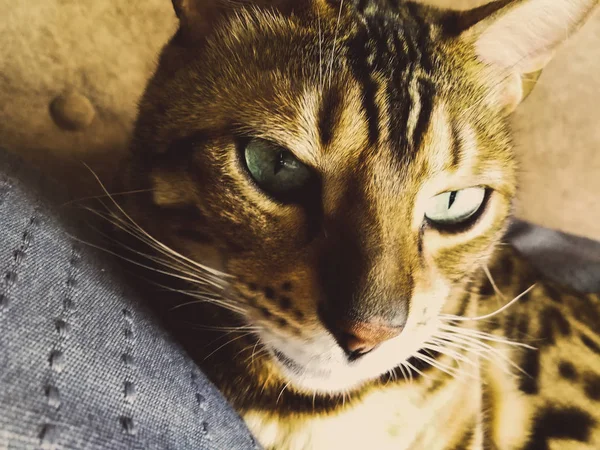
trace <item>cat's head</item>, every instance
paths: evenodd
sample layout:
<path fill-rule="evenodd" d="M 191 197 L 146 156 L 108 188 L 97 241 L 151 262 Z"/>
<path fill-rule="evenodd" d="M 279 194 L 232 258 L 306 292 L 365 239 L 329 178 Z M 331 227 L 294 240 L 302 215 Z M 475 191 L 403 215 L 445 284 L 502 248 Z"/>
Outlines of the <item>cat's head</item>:
<path fill-rule="evenodd" d="M 133 143 L 131 180 L 152 190 L 148 203 L 138 204 L 137 222 L 180 254 L 229 274 L 222 300 L 243 315 L 268 351 L 263 361 L 298 390 L 329 392 L 347 390 L 378 377 L 407 360 L 435 333 L 440 313 L 461 314 L 452 294 L 463 289 L 474 271 L 484 265 L 504 231 L 516 185 L 506 118 L 523 97 L 523 78 L 541 69 L 566 35 L 577 28 L 598 2 L 594 0 L 548 0 L 502 1 L 464 13 L 446 12 L 399 1 L 283 0 L 173 0 L 181 27 L 162 53 L 158 68 L 142 100 Z"/>

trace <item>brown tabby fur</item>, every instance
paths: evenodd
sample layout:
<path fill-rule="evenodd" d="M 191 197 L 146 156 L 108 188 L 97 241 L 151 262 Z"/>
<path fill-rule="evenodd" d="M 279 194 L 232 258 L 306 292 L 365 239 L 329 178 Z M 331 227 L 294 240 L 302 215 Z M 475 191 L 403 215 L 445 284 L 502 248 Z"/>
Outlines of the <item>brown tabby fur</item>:
<path fill-rule="evenodd" d="M 497 13 L 508 0 L 464 14 L 444 12 L 410 3 L 379 1 L 218 2 L 174 2 L 183 26 L 166 48 L 143 98 L 125 179 L 126 188 L 151 191 L 123 205 L 133 220 L 165 246 L 157 254 L 169 259 L 170 269 L 205 289 L 207 272 L 192 260 L 227 273 L 216 301 L 200 303 L 196 322 L 207 329 L 195 330 L 188 346 L 202 367 L 234 405 L 266 448 L 497 449 L 600 448 L 600 338 L 595 330 L 600 324 L 599 299 L 567 292 L 541 281 L 512 250 L 498 245 L 504 233 L 516 187 L 516 174 L 506 117 L 515 102 L 510 76 L 478 61 L 474 46 L 457 37 L 461 31 Z M 288 380 L 257 329 L 310 353 L 329 338 L 327 317 L 367 320 L 375 316 L 393 322 L 409 319 L 399 339 L 405 348 L 416 345 L 412 355 L 358 385 L 311 389 Z M 244 168 L 240 150 L 247 137 L 260 137 L 288 149 L 317 173 L 320 181 L 307 191 L 301 204 L 280 203 L 261 192 Z M 483 215 L 469 227 L 440 231 L 423 219 L 423 202 L 434 194 L 481 185 L 488 189 Z M 504 312 L 484 321 L 446 321 L 456 339 L 436 351 L 419 353 L 420 331 L 438 317 L 488 315 L 536 283 L 535 288 Z M 511 345 L 506 339 L 528 344 L 539 350 Z M 489 281 L 496 280 L 500 295 Z"/>

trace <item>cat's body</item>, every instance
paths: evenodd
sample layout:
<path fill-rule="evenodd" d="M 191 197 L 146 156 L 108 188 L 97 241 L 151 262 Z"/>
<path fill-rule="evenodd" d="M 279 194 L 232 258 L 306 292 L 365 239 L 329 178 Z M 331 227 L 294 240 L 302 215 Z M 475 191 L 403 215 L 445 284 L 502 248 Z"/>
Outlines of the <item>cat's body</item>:
<path fill-rule="evenodd" d="M 126 181 L 128 189 L 147 192 L 124 206 L 130 217 L 118 223 L 159 251 L 150 260 L 185 283 L 179 291 L 198 300 L 197 330 L 185 339 L 190 351 L 268 449 L 374 448 L 379 449 L 493 449 L 600 448 L 600 410 L 597 406 L 600 340 L 593 327 L 600 328 L 599 298 L 572 295 L 544 285 L 517 256 L 500 245 L 517 183 L 506 117 L 523 97 L 522 79 L 542 68 L 567 31 L 576 29 L 597 4 L 597 0 L 507 0 L 467 13 L 451 13 L 393 1 L 276 0 L 244 2 L 175 0 L 182 27 L 162 54 L 159 67 L 142 101 Z"/>
<path fill-rule="evenodd" d="M 418 366 L 422 374 L 414 372 L 408 382 L 400 371 L 376 387 L 332 401 L 339 406 L 326 414 L 317 405 L 313 411 L 309 406 L 293 408 L 293 401 L 279 399 L 279 415 L 269 409 L 243 410 L 242 414 L 250 428 L 266 447 L 275 449 L 346 448 L 454 450 L 509 449 L 600 449 L 600 365 L 600 298 L 596 295 L 583 295 L 547 282 L 513 250 L 505 246 L 490 267 L 491 274 L 504 298 L 499 295 L 482 272 L 481 287 L 471 286 L 472 294 L 459 298 L 462 303 L 469 297 L 468 316 L 492 314 L 502 305 L 532 286 L 536 286 L 503 314 L 498 314 L 487 320 L 475 321 L 467 327 L 528 345 L 532 348 L 501 344 L 490 339 L 475 340 L 475 334 L 466 334 L 461 345 L 473 349 L 468 353 L 455 346 L 456 358 L 429 353 L 444 371 L 430 366 Z M 493 351 L 480 344 L 489 344 Z"/>
<path fill-rule="evenodd" d="M 432 358 L 431 365 L 412 357 L 409 362 L 413 369 L 398 369 L 356 391 L 333 396 L 299 395 L 268 372 L 260 373 L 269 357 L 245 331 L 181 330 L 182 339 L 210 377 L 223 391 L 240 413 L 255 436 L 268 449 L 321 449 L 340 448 L 476 450 L 493 449 L 565 449 L 592 450 L 600 447 L 600 335 L 596 324 L 600 322 L 600 297 L 578 293 L 547 280 L 511 247 L 502 245 L 490 263 L 489 270 L 498 292 L 482 269 L 463 293 L 457 294 L 448 303 L 448 310 L 473 318 L 491 314 L 490 318 L 459 323 L 460 330 L 452 329 L 455 338 L 447 343 L 452 353 L 449 357 L 428 349 L 422 354 Z M 237 321 L 215 310 L 207 321 L 206 309 L 195 318 L 186 310 L 175 322 L 182 320 L 217 327 L 239 325 Z M 528 292 L 506 310 L 497 314 L 498 309 L 531 287 Z M 496 339 L 522 344 L 504 344 Z"/>

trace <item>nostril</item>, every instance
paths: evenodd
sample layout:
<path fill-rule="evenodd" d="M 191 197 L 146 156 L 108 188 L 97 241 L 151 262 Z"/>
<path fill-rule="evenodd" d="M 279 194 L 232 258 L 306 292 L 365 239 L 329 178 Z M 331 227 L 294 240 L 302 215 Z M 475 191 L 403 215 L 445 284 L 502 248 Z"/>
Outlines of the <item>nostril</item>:
<path fill-rule="evenodd" d="M 349 333 L 343 333 L 342 336 L 343 345 L 344 350 L 348 353 L 355 354 L 359 356 L 367 353 L 374 349 L 375 345 L 371 345 L 371 344 L 353 334 Z"/>
<path fill-rule="evenodd" d="M 361 352 L 355 351 L 357 352 L 347 353 L 346 354 L 349 362 L 352 362 L 357 360 L 368 353 L 369 353 L 369 351 L 365 352 Z"/>
<path fill-rule="evenodd" d="M 379 345 L 377 344 L 368 342 L 353 334 L 352 333 L 342 332 L 337 339 L 338 343 L 346 355 L 350 362 L 355 361 L 375 349 Z"/>
<path fill-rule="evenodd" d="M 346 344 L 341 346 L 345 353 L 348 358 L 348 360 L 352 362 L 369 353 L 376 348 L 376 346 L 365 344 L 367 343 L 358 343 L 355 345 L 353 345 L 356 339 L 353 335 L 349 335 L 349 340 L 345 341 L 351 343 L 350 345 Z"/>
<path fill-rule="evenodd" d="M 337 331 L 334 335 L 338 343 L 347 356 L 349 361 L 354 361 L 372 351 L 382 343 L 400 334 L 402 327 L 392 327 L 386 326 L 380 323 L 372 323 L 348 321 L 343 323 L 338 323 Z"/>

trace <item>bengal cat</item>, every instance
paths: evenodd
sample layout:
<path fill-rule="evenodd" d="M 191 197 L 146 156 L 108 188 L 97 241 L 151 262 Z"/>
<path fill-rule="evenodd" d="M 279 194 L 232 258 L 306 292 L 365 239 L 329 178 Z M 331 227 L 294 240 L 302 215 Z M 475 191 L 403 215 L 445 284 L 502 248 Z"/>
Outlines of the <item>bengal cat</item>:
<path fill-rule="evenodd" d="M 504 0 L 469 11 L 453 12 L 396 0 L 173 0 L 181 27 L 162 52 L 158 67 L 143 96 L 124 183 L 147 193 L 125 200 L 119 225 L 154 248 L 152 267 L 182 282 L 169 285 L 200 307 L 191 348 L 200 365 L 238 411 L 266 449 L 528 449 L 599 449 L 600 443 L 600 302 L 598 296 L 574 293 L 544 280 L 502 241 L 516 188 L 516 170 L 506 118 L 524 97 L 523 81 L 543 68 L 561 42 L 584 22 L 598 4 L 597 0 Z"/>

